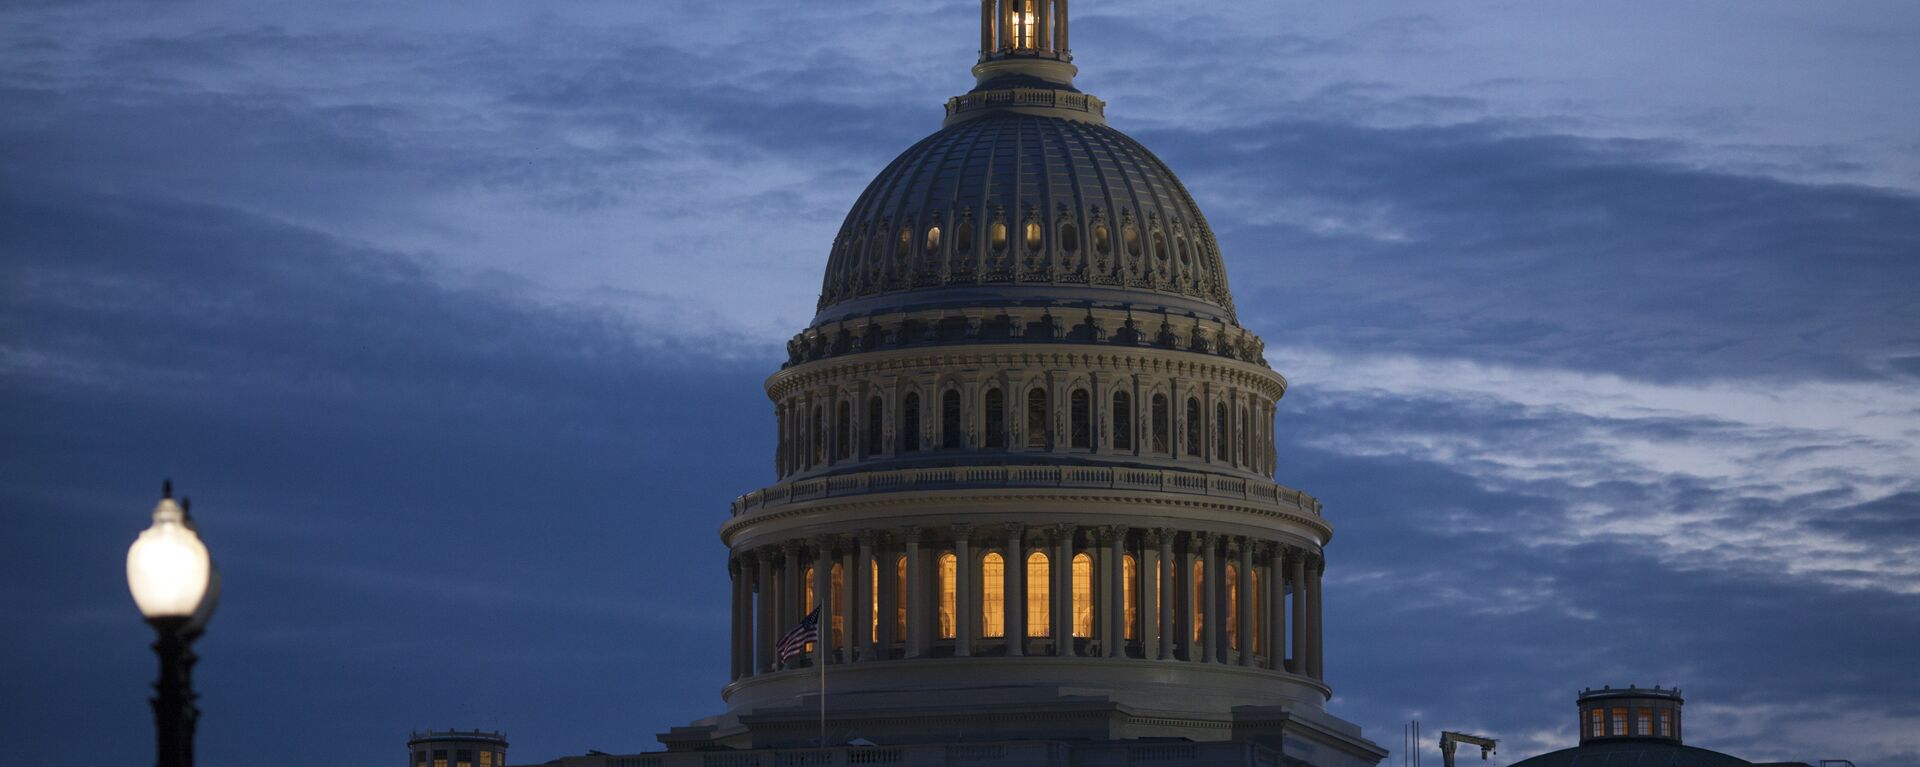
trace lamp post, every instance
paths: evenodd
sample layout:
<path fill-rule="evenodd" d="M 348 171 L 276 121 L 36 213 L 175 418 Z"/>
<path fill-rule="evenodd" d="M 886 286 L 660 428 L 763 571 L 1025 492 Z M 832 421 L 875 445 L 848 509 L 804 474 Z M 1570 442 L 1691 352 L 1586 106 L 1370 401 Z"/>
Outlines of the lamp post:
<path fill-rule="evenodd" d="M 191 685 L 191 668 L 197 659 L 189 645 L 202 633 L 219 596 L 219 576 L 188 512 L 191 502 L 172 500 L 170 481 L 163 485 L 163 497 L 152 513 L 152 526 L 141 532 L 127 553 L 127 574 L 130 591 L 141 613 L 159 635 L 153 647 L 159 659 L 160 671 L 151 703 L 157 725 L 157 767 L 190 767 L 193 763 L 193 736 L 198 713 Z"/>

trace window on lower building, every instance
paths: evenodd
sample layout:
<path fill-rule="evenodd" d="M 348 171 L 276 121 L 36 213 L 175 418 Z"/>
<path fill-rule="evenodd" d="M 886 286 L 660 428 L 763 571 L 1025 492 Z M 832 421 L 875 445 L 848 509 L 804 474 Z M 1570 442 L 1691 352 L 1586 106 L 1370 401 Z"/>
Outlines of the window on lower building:
<path fill-rule="evenodd" d="M 956 628 L 957 590 L 956 586 L 957 572 L 957 558 L 955 554 L 948 552 L 940 556 L 938 564 L 939 589 L 940 599 L 939 606 L 940 614 L 939 639 L 955 639 L 957 634 Z"/>
<path fill-rule="evenodd" d="M 456 751 L 456 763 L 457 767 L 473 767 L 473 750 L 460 749 Z"/>
<path fill-rule="evenodd" d="M 1240 574 L 1236 565 L 1228 564 L 1225 569 L 1223 584 L 1225 588 L 1225 624 L 1224 628 L 1230 649 L 1239 650 L 1239 600 Z"/>
<path fill-rule="evenodd" d="M 982 559 L 981 569 L 982 583 L 982 613 L 981 636 L 991 638 L 1005 636 L 1005 593 L 1004 589 L 1005 569 L 1005 561 L 1001 554 L 989 551 Z"/>
<path fill-rule="evenodd" d="M 1193 643 L 1199 643 L 1202 639 L 1207 610 L 1204 588 L 1205 582 L 1205 560 L 1200 558 L 1195 558 L 1192 570 L 1190 603 L 1192 607 L 1191 613 L 1192 639 Z M 1199 656 L 1195 651 L 1194 658 Z"/>
<path fill-rule="evenodd" d="M 442 750 L 433 750 L 433 767 L 448 767 L 448 751 Z"/>
<path fill-rule="evenodd" d="M 1672 726 L 1671 712 L 1666 710 L 1662 710 L 1658 712 L 1658 735 L 1662 737 L 1673 737 Z"/>
<path fill-rule="evenodd" d="M 942 426 L 941 441 L 943 449 L 957 449 L 962 447 L 964 433 L 962 425 L 961 404 L 961 397 L 958 390 L 949 389 L 942 394 L 941 417 Z"/>
<path fill-rule="evenodd" d="M 830 647 L 846 647 L 845 592 L 845 573 L 842 563 L 834 563 L 830 571 L 830 597 L 827 602 L 832 613 L 831 624 Z"/>
<path fill-rule="evenodd" d="M 1073 636 L 1080 638 L 1092 638 L 1094 631 L 1093 566 L 1091 556 L 1081 552 L 1072 558 L 1072 606 L 1074 618 Z"/>
<path fill-rule="evenodd" d="M 1627 709 L 1623 708 L 1615 708 L 1611 710 L 1609 720 L 1609 735 L 1620 736 L 1627 735 Z"/>
<path fill-rule="evenodd" d="M 1590 737 L 1599 737 L 1605 735 L 1604 724 L 1604 711 L 1599 708 L 1594 708 L 1589 710 L 1589 727 Z"/>
<path fill-rule="evenodd" d="M 496 762 L 494 752 L 484 750 L 479 752 L 479 767 L 495 767 Z"/>
<path fill-rule="evenodd" d="M 1035 551 L 1028 556 L 1026 562 L 1026 628 L 1028 637 L 1047 637 L 1051 635 L 1051 594 L 1048 557 L 1043 553 Z"/>
<path fill-rule="evenodd" d="M 1125 609 L 1123 620 L 1124 638 L 1128 640 L 1138 639 L 1138 604 L 1139 596 L 1138 582 L 1139 574 L 1137 560 L 1132 554 L 1123 555 L 1123 602 Z"/>

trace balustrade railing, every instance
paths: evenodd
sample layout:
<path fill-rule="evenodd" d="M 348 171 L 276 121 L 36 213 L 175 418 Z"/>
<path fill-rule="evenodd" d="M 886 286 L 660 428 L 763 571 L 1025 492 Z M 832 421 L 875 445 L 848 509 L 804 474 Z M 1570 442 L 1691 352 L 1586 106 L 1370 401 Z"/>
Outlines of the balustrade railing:
<path fill-rule="evenodd" d="M 1320 514 L 1320 503 L 1311 495 L 1268 482 L 1196 472 L 1126 468 L 1074 466 L 991 466 L 895 469 L 796 481 L 754 491 L 736 498 L 731 506 L 734 516 L 800 501 L 883 492 L 971 487 L 1047 487 L 1143 490 L 1260 501 L 1293 507 L 1316 516 Z"/>

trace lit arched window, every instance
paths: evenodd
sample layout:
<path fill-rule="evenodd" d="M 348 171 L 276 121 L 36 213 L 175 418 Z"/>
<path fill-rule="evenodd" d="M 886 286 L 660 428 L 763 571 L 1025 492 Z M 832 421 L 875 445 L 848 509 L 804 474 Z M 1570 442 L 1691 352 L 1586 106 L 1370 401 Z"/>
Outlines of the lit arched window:
<path fill-rule="evenodd" d="M 982 559 L 981 569 L 982 583 L 982 610 L 981 635 L 988 638 L 1005 637 L 1005 593 L 1004 589 L 1005 567 L 1005 559 L 997 552 L 988 552 Z"/>
<path fill-rule="evenodd" d="M 1003 221 L 995 220 L 990 228 L 990 246 L 995 251 L 1005 251 L 1008 240 L 1008 228 Z"/>
<path fill-rule="evenodd" d="M 1020 49 L 1032 50 L 1037 48 L 1037 39 L 1038 29 L 1033 0 L 1020 0 L 1018 8 L 1013 14 L 1013 36 L 1016 47 Z"/>
<path fill-rule="evenodd" d="M 836 410 L 835 431 L 836 457 L 843 460 L 851 457 L 852 445 L 851 403 L 842 399 L 837 405 Z"/>
<path fill-rule="evenodd" d="M 1122 228 L 1122 235 L 1123 243 L 1129 255 L 1137 257 L 1141 254 L 1141 243 L 1137 228 L 1131 224 L 1125 224 Z"/>
<path fill-rule="evenodd" d="M 917 393 L 911 392 L 905 395 L 900 415 L 900 428 L 901 452 L 907 452 L 918 451 L 920 444 L 920 399 Z"/>
<path fill-rule="evenodd" d="M 1128 393 L 1124 391 L 1115 391 L 1112 398 L 1112 443 L 1115 450 L 1131 450 L 1133 446 L 1131 401 Z"/>
<path fill-rule="evenodd" d="M 1027 397 L 1026 432 L 1026 444 L 1027 448 L 1042 449 L 1048 447 L 1049 439 L 1047 396 L 1044 389 L 1037 387 L 1028 390 Z"/>
<path fill-rule="evenodd" d="M 952 639 L 956 637 L 957 581 L 957 559 L 954 553 L 948 552 L 941 555 L 938 562 L 940 605 L 940 628 L 939 639 Z"/>
<path fill-rule="evenodd" d="M 1042 230 L 1040 224 L 1036 221 L 1028 221 L 1024 228 L 1024 232 L 1026 248 L 1030 251 L 1038 251 L 1042 245 Z"/>
<path fill-rule="evenodd" d="M 1202 413 L 1200 405 L 1196 398 L 1190 398 L 1187 404 L 1186 421 L 1186 450 L 1188 455 L 1197 457 L 1201 455 L 1203 449 L 1202 434 Z"/>
<path fill-rule="evenodd" d="M 1122 596 L 1124 605 L 1123 626 L 1124 638 L 1128 640 L 1138 639 L 1138 585 L 1139 574 L 1137 560 L 1132 554 L 1125 554 L 1123 558 L 1123 592 Z"/>
<path fill-rule="evenodd" d="M 815 573 L 815 566 L 809 565 L 804 568 L 802 577 L 803 591 L 803 615 L 811 613 L 816 606 Z M 808 642 L 805 646 L 805 652 L 811 654 L 814 648 L 814 643 Z"/>
<path fill-rule="evenodd" d="M 881 613 L 879 593 L 880 580 L 879 559 L 875 558 L 870 563 L 870 584 L 869 589 L 871 601 L 870 609 L 871 627 L 871 641 L 877 644 L 880 640 L 879 623 Z"/>
<path fill-rule="evenodd" d="M 1202 639 L 1202 634 L 1207 608 L 1204 590 L 1205 564 L 1203 559 L 1195 558 L 1191 580 L 1192 629 L 1193 637 L 1192 641 L 1198 644 Z M 1193 657 L 1198 657 L 1197 651 Z"/>
<path fill-rule="evenodd" d="M 1165 394 L 1154 394 L 1152 400 L 1152 451 L 1157 454 L 1170 454 L 1170 421 L 1169 404 Z"/>
<path fill-rule="evenodd" d="M 943 449 L 959 449 L 962 445 L 963 431 L 961 413 L 961 396 L 957 389 L 949 389 L 942 394 L 942 427 L 941 440 Z"/>
<path fill-rule="evenodd" d="M 896 249 L 896 257 L 903 259 L 907 256 L 910 250 L 912 241 L 912 233 L 909 227 L 902 227 L 899 232 Z"/>
<path fill-rule="evenodd" d="M 927 232 L 925 242 L 925 250 L 930 253 L 938 251 L 940 247 L 941 237 L 941 229 L 937 224 L 930 227 Z"/>
<path fill-rule="evenodd" d="M 1026 628 L 1028 637 L 1047 637 L 1051 635 L 1050 626 L 1051 609 L 1049 567 L 1048 557 L 1043 552 L 1035 551 L 1028 556 L 1026 562 Z"/>
<path fill-rule="evenodd" d="M 867 417 L 867 433 L 864 448 L 865 455 L 871 456 L 879 453 L 884 443 L 884 409 L 883 400 L 877 396 L 869 398 Z"/>
<path fill-rule="evenodd" d="M 1230 453 L 1228 412 L 1225 403 L 1216 403 L 1215 424 L 1215 460 L 1230 460 Z"/>
<path fill-rule="evenodd" d="M 895 619 L 896 623 L 894 637 L 897 641 L 904 642 L 907 634 L 907 619 L 909 603 L 912 599 L 907 586 L 908 579 L 906 556 L 897 557 L 896 564 L 896 588 L 894 593 L 898 595 L 896 600 Z"/>
<path fill-rule="evenodd" d="M 999 448 L 1003 449 L 1007 446 L 1004 395 L 999 388 L 988 389 L 985 395 L 985 443 L 988 448 Z"/>
<path fill-rule="evenodd" d="M 1103 256 L 1109 254 L 1112 249 L 1110 234 L 1108 227 L 1102 223 L 1096 223 L 1092 229 L 1092 234 L 1094 249 Z"/>
<path fill-rule="evenodd" d="M 830 569 L 830 597 L 827 601 L 831 614 L 831 647 L 846 647 L 845 610 L 845 575 L 843 565 L 835 562 Z"/>
<path fill-rule="evenodd" d="M 1072 636 L 1082 638 L 1092 638 L 1094 630 L 1093 566 L 1092 559 L 1087 553 L 1079 553 L 1072 560 L 1072 605 L 1074 620 Z"/>
<path fill-rule="evenodd" d="M 1091 448 L 1090 412 L 1090 395 L 1085 389 L 1075 389 L 1070 396 L 1070 446 L 1074 448 Z"/>
<path fill-rule="evenodd" d="M 1240 584 L 1238 568 L 1232 564 L 1227 564 L 1223 581 L 1226 590 L 1225 610 L 1224 608 L 1225 624 L 1224 628 L 1230 649 L 1239 650 L 1238 630 L 1239 622 L 1239 592 Z"/>
<path fill-rule="evenodd" d="M 1627 708 L 1615 708 L 1611 710 L 1610 719 L 1609 734 L 1615 736 L 1622 736 L 1627 735 Z"/>

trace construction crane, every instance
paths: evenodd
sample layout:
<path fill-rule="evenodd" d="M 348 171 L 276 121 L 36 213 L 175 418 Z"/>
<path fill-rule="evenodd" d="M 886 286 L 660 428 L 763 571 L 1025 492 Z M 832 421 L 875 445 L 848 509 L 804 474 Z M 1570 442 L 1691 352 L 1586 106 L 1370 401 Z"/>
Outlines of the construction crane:
<path fill-rule="evenodd" d="M 1490 754 L 1494 753 L 1498 740 L 1493 738 L 1449 731 L 1443 731 L 1440 738 L 1439 743 L 1443 756 L 1444 767 L 1455 767 L 1455 754 L 1458 744 L 1463 743 L 1480 746 L 1482 754 L 1482 759 L 1486 760 Z"/>

